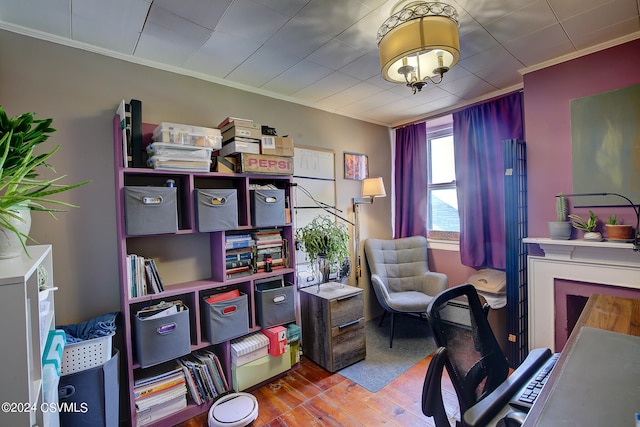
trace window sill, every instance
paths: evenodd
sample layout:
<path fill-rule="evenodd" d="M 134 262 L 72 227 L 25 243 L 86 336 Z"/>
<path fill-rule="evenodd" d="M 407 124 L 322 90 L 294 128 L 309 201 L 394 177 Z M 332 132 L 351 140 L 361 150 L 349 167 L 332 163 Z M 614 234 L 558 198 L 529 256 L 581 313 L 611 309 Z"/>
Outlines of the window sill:
<path fill-rule="evenodd" d="M 444 240 L 428 239 L 427 242 L 429 249 L 440 250 L 451 251 L 455 251 L 459 252 L 459 241 Z"/>

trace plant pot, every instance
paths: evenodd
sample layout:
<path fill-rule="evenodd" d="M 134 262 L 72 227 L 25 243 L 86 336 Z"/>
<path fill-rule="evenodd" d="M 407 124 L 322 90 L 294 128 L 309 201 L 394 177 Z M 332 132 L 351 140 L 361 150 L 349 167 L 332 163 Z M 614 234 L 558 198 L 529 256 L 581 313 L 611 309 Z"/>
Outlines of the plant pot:
<path fill-rule="evenodd" d="M 602 236 L 600 232 L 585 232 L 583 236 L 584 241 L 585 240 L 594 241 L 603 241 Z"/>
<path fill-rule="evenodd" d="M 633 226 L 624 224 L 618 225 L 606 224 L 607 236 L 607 240 L 633 240 Z"/>
<path fill-rule="evenodd" d="M 24 252 L 23 245 L 24 238 L 13 231 L 1 226 L 0 227 L 0 259 L 6 259 L 18 257 Z M 19 209 L 14 211 L 22 220 L 12 217 L 9 218 L 9 223 L 19 231 L 25 235 L 28 235 L 31 227 L 31 218 L 30 209 Z"/>
<path fill-rule="evenodd" d="M 569 240 L 571 237 L 572 229 L 571 222 L 567 221 L 562 222 L 548 222 L 549 233 L 552 240 Z"/>

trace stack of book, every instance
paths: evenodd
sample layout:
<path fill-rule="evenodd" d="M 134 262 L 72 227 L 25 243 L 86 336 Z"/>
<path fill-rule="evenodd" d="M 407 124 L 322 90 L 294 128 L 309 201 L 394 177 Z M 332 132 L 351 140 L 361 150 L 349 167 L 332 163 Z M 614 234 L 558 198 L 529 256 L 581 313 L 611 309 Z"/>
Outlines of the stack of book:
<path fill-rule="evenodd" d="M 226 262 L 226 277 L 230 278 L 253 274 L 254 267 L 253 252 L 255 243 L 250 234 L 231 234 L 225 236 Z"/>
<path fill-rule="evenodd" d="M 146 258 L 135 254 L 129 254 L 127 257 L 127 280 L 130 298 L 144 296 L 150 294 L 157 294 L 165 290 L 161 279 L 154 259 L 150 258 Z"/>
<path fill-rule="evenodd" d="M 269 270 L 267 266 L 267 259 L 270 258 L 271 270 L 280 269 L 286 267 L 286 241 L 282 236 L 281 230 L 277 229 L 270 229 L 266 230 L 259 230 L 251 234 L 255 241 L 255 248 L 256 272 L 265 272 Z"/>
<path fill-rule="evenodd" d="M 152 376 L 134 381 L 134 395 L 137 420 L 137 424 L 140 426 L 148 424 L 168 415 L 186 408 L 187 404 L 186 400 L 187 390 L 185 375 L 181 367 L 176 367 L 175 369 Z"/>
<path fill-rule="evenodd" d="M 231 390 L 225 376 L 220 362 L 218 358 L 213 352 L 206 350 L 200 350 L 177 360 L 181 366 L 188 385 L 189 394 L 197 405 L 200 405 Z"/>

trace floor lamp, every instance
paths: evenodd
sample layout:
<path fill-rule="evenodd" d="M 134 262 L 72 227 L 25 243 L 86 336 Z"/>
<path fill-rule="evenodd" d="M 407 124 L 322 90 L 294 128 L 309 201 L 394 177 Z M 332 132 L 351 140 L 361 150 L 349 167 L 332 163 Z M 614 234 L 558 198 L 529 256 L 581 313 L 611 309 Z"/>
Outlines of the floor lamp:
<path fill-rule="evenodd" d="M 355 222 L 354 229 L 355 235 L 354 242 L 355 246 L 354 251 L 357 261 L 355 278 L 356 286 L 358 286 L 361 275 L 361 258 L 359 254 L 359 245 L 360 237 L 359 212 L 361 204 L 373 204 L 376 197 L 386 197 L 386 193 L 382 177 L 377 177 L 375 178 L 367 178 L 362 181 L 362 186 L 361 197 L 353 198 L 354 224 Z"/>

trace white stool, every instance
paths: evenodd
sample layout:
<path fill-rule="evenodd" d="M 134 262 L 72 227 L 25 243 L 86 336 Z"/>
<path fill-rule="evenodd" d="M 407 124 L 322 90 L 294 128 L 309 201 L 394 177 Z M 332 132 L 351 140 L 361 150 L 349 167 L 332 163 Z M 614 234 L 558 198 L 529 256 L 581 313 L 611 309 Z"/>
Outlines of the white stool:
<path fill-rule="evenodd" d="M 256 398 L 252 394 L 241 392 L 236 392 L 224 396 L 214 403 L 209 410 L 208 423 L 208 427 L 242 427 L 247 426 L 257 419 L 258 415 L 258 403 Z"/>

